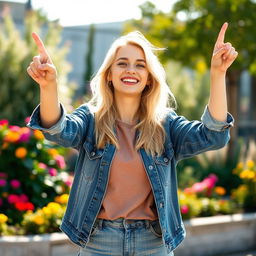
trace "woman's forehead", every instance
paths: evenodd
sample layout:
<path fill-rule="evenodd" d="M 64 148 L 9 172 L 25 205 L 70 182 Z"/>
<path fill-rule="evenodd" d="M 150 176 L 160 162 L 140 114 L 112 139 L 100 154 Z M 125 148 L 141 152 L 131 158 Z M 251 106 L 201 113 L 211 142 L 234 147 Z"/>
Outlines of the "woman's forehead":
<path fill-rule="evenodd" d="M 128 59 L 132 58 L 139 59 L 144 59 L 145 61 L 145 56 L 144 52 L 140 46 L 129 44 L 127 44 L 119 47 L 116 52 L 116 58 L 114 59 L 123 58 L 128 58 Z"/>

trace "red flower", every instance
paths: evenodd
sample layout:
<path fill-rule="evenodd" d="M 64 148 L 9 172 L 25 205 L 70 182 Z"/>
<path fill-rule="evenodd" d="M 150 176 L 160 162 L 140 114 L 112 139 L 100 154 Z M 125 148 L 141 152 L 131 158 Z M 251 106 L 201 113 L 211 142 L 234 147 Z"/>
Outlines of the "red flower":
<path fill-rule="evenodd" d="M 4 119 L 2 120 L 0 120 L 0 126 L 8 125 L 8 120 Z"/>
<path fill-rule="evenodd" d="M 15 208 L 19 210 L 20 211 L 34 210 L 34 205 L 30 202 L 19 202 L 15 203 Z"/>

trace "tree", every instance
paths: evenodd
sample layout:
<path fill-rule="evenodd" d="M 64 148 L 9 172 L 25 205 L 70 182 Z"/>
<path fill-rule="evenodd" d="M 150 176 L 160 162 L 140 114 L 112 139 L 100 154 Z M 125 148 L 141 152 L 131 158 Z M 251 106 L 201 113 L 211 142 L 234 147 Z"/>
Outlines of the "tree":
<path fill-rule="evenodd" d="M 86 68 L 84 75 L 84 80 L 86 85 L 88 84 L 91 79 L 91 77 L 93 73 L 93 60 L 94 46 L 95 28 L 94 24 L 91 24 L 89 30 L 88 39 L 88 43 L 87 41 L 88 48 L 85 60 Z"/>
<path fill-rule="evenodd" d="M 30 11 L 25 18 L 24 25 L 24 33 L 22 34 L 18 31 L 9 15 L 4 15 L 2 24 L 0 22 L 0 68 L 0 93 L 1 97 L 0 104 L 1 114 L 0 119 L 8 119 L 12 124 L 23 125 L 26 117 L 30 115 L 32 111 L 39 102 L 39 90 L 38 86 L 28 75 L 26 70 L 33 57 L 38 54 L 36 47 L 31 36 L 32 31 L 42 32 L 41 26 L 43 28 L 45 45 L 53 58 L 53 61 L 57 68 L 58 72 L 58 78 L 61 85 L 59 89 L 60 91 L 60 98 L 65 105 L 69 104 L 68 97 L 72 92 L 67 81 L 67 74 L 70 70 L 70 65 L 64 60 L 69 48 L 66 46 L 59 48 L 61 28 L 56 22 L 48 23 L 41 23 L 43 20 L 41 16 L 36 12 Z"/>
<path fill-rule="evenodd" d="M 238 87 L 240 74 L 244 70 L 249 70 L 252 74 L 256 74 L 256 60 L 255 58 L 256 44 L 255 36 L 253 32 L 256 19 L 256 2 L 253 0 L 240 0 L 236 1 L 230 0 L 214 0 L 210 1 L 200 0 L 179 0 L 174 5 L 171 11 L 167 14 L 160 11 L 151 3 L 146 3 L 141 6 L 142 19 L 138 21 L 134 21 L 127 25 L 126 30 L 130 30 L 135 28 L 140 30 L 155 44 L 161 47 L 168 47 L 161 59 L 166 63 L 170 58 L 179 61 L 184 65 L 193 69 L 198 63 L 203 61 L 209 69 L 213 47 L 216 37 L 221 26 L 225 21 L 229 21 L 229 28 L 227 32 L 226 41 L 230 41 L 235 47 L 239 54 L 238 58 L 229 70 L 227 74 L 227 83 L 229 111 L 231 112 L 238 123 Z M 237 128 L 230 130 L 232 131 L 231 144 L 229 155 L 232 156 L 234 147 L 233 144 L 236 139 L 237 133 Z"/>

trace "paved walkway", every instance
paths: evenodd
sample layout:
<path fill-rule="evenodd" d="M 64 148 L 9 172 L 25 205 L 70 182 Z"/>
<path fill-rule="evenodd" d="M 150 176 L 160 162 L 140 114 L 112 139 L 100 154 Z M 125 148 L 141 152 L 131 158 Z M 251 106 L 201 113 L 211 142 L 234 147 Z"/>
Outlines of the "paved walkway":
<path fill-rule="evenodd" d="M 244 252 L 231 254 L 225 255 L 217 255 L 220 256 L 256 256 L 256 251 L 251 251 L 247 252 Z"/>

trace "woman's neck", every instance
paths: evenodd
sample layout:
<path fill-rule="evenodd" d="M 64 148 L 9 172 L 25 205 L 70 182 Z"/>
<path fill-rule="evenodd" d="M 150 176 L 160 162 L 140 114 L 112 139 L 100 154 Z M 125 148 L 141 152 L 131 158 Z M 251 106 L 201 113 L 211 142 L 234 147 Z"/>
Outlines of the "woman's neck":
<path fill-rule="evenodd" d="M 123 97 L 115 97 L 115 102 L 119 115 L 119 119 L 124 122 L 129 124 L 133 124 L 137 122 L 138 118 L 138 111 L 140 103 L 140 96 L 136 97 L 132 96 L 125 96 Z"/>

